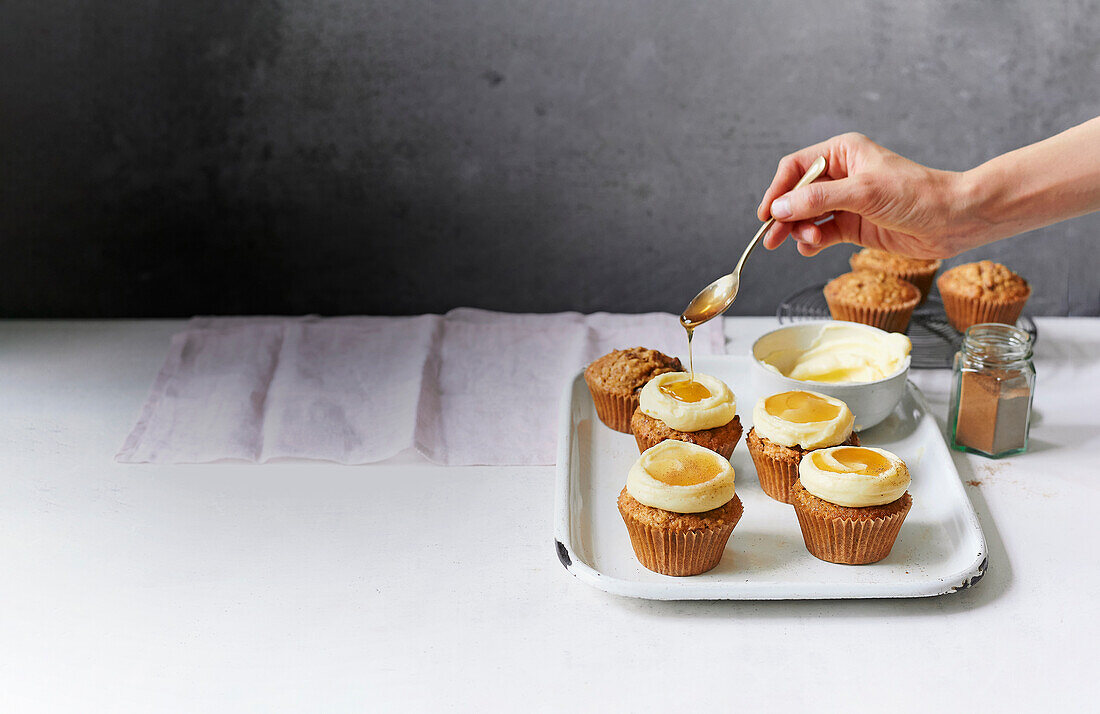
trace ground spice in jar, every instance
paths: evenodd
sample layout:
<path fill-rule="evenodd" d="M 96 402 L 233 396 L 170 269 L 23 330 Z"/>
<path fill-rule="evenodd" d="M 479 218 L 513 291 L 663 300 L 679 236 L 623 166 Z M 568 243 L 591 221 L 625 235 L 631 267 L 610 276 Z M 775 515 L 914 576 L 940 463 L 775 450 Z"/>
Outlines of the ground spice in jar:
<path fill-rule="evenodd" d="M 1024 448 L 1026 444 L 1031 392 L 1026 380 L 1021 380 L 1018 371 L 991 370 L 986 372 L 964 372 L 961 376 L 958 413 L 955 435 L 956 443 L 989 454 L 997 454 Z"/>
<path fill-rule="evenodd" d="M 993 457 L 998 457 L 1027 450 L 1035 371 L 1031 359 L 1031 336 L 1010 325 L 986 323 L 973 326 L 968 329 L 954 363 L 955 378 L 951 404 L 949 431 L 953 447 Z"/>

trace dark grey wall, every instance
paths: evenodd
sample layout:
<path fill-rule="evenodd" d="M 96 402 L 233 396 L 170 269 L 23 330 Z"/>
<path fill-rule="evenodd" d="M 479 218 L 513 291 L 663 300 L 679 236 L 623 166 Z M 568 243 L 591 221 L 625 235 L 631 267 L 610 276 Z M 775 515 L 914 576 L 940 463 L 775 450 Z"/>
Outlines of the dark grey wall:
<path fill-rule="evenodd" d="M 859 130 L 917 161 L 958 170 L 1100 114 L 1100 2 L 1076 0 L 890 0 L 837 3 L 754 0 L 617 1 L 223 0 L 6 0 L 0 10 L 0 314 L 10 316 L 185 315 L 196 313 L 411 313 L 468 305 L 507 310 L 678 310 L 697 289 L 730 266 L 757 225 L 752 213 L 780 155 L 846 130 Z M 1093 215 L 963 256 L 999 258 L 1033 281 L 1033 313 L 1100 314 L 1100 216 Z M 784 294 L 842 271 L 849 249 L 839 248 L 807 261 L 790 247 L 754 256 L 736 313 L 771 313 Z"/>

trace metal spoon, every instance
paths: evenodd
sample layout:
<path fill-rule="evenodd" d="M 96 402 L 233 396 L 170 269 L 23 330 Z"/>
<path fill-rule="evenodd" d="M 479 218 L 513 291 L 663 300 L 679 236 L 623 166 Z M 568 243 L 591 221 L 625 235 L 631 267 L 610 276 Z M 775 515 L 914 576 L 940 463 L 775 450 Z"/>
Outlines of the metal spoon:
<path fill-rule="evenodd" d="M 775 221 L 774 216 L 764 223 L 749 243 L 732 272 L 714 281 L 695 296 L 685 309 L 680 318 L 681 324 L 690 331 L 725 312 L 732 304 L 738 292 L 741 270 L 747 258 L 762 237 Z M 796 185 L 795 189 L 803 187 L 817 179 L 824 171 L 826 164 L 825 158 L 819 156 Z"/>

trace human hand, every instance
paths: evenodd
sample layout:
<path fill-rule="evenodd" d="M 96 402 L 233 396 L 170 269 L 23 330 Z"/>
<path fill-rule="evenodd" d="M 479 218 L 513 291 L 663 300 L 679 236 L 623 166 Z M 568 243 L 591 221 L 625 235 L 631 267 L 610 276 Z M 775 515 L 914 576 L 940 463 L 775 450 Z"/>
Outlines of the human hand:
<path fill-rule="evenodd" d="M 976 218 L 967 215 L 968 193 L 963 174 L 927 168 L 886 149 L 857 132 L 841 135 L 784 157 L 758 208 L 758 216 L 763 222 L 773 215 L 777 221 L 763 238 L 763 245 L 770 250 L 778 247 L 789 234 L 797 241 L 799 252 L 807 258 L 836 243 L 847 242 L 917 258 L 947 258 L 987 241 Z M 817 156 L 826 157 L 826 171 L 821 179 L 803 188 L 791 190 Z"/>

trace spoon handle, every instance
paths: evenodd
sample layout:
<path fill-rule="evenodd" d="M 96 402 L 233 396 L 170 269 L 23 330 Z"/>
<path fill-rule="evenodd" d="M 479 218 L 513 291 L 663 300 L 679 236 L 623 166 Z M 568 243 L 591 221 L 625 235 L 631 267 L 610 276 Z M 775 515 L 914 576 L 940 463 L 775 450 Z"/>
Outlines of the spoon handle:
<path fill-rule="evenodd" d="M 748 256 L 755 248 L 761 238 L 776 221 L 775 217 L 771 217 L 763 224 L 749 243 L 739 260 L 733 272 L 739 274 Z M 826 166 L 826 161 L 824 157 L 818 156 L 792 190 L 804 187 L 814 181 L 823 173 Z"/>

